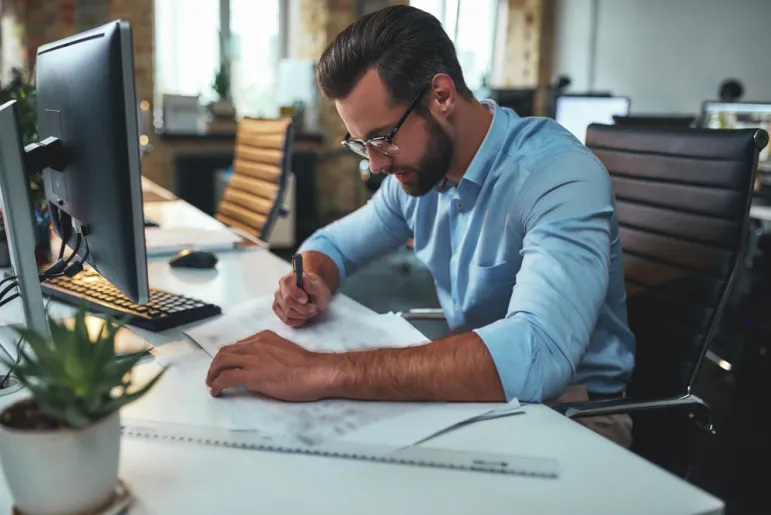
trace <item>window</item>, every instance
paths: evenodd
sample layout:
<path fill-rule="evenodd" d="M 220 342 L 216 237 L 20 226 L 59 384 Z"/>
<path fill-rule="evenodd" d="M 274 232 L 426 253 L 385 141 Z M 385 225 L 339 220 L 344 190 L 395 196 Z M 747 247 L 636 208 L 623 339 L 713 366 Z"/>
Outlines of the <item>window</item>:
<path fill-rule="evenodd" d="M 188 0 L 156 0 L 155 5 L 155 89 L 158 95 L 166 93 L 186 95 L 201 95 L 203 102 L 215 99 L 211 86 L 220 62 L 219 37 L 220 28 L 219 19 L 219 0 L 200 0 L 194 9 L 190 8 Z"/>
<path fill-rule="evenodd" d="M 233 101 L 241 115 L 268 117 L 278 116 L 278 107 L 276 101 L 275 88 L 279 55 L 279 2 L 275 0 L 230 0 L 231 38 L 231 71 L 233 79 L 232 90 Z"/>
<path fill-rule="evenodd" d="M 499 0 L 411 0 L 410 4 L 434 15 L 440 21 L 453 42 L 468 86 L 473 91 L 478 91 L 488 84 L 492 66 L 497 15 Z"/>
<path fill-rule="evenodd" d="M 231 94 L 238 116 L 275 116 L 279 113 L 274 98 L 274 87 L 279 55 L 279 5 L 282 0 L 199 0 L 192 9 L 189 0 L 155 0 L 155 88 L 157 105 L 164 94 L 200 95 L 201 103 L 206 104 L 217 99 L 211 84 L 224 59 L 231 64 Z"/>

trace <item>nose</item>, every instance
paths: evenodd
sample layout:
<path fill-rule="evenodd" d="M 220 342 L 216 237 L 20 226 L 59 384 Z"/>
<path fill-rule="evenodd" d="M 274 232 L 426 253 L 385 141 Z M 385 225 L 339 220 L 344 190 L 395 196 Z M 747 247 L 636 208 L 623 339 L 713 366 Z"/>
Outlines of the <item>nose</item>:
<path fill-rule="evenodd" d="M 368 148 L 368 152 L 369 166 L 372 173 L 382 173 L 384 169 L 391 165 L 392 160 L 389 156 L 372 148 Z"/>

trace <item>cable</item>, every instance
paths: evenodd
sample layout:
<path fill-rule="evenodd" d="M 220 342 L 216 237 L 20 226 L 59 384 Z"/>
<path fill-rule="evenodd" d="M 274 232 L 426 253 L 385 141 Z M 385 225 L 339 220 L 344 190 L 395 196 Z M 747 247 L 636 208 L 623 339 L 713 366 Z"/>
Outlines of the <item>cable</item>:
<path fill-rule="evenodd" d="M 17 282 L 13 282 L 8 286 L 0 292 L 0 300 L 9 292 L 15 288 L 19 286 Z"/>
<path fill-rule="evenodd" d="M 87 237 L 83 236 L 83 242 L 85 243 L 86 251 L 84 255 L 80 261 L 72 264 L 67 267 L 63 272 L 63 274 L 70 278 L 72 278 L 83 270 L 83 266 L 86 262 L 90 256 L 90 248 L 87 241 Z"/>
<path fill-rule="evenodd" d="M 79 232 L 76 237 L 76 243 L 75 248 L 72 253 L 67 259 L 64 263 L 68 265 L 77 254 L 80 249 L 80 246 L 83 238 L 84 239 L 86 238 L 82 237 L 81 233 Z M 87 242 L 86 245 L 87 247 Z"/>
<path fill-rule="evenodd" d="M 81 235 L 78 231 L 76 242 L 76 247 L 70 256 L 63 263 L 62 260 L 65 245 L 63 240 L 57 262 L 40 275 L 41 282 L 51 278 L 66 275 L 69 277 L 73 277 L 82 270 L 84 265 L 90 256 L 90 249 L 86 237 Z M 15 359 L 11 356 L 1 344 L 0 346 L 14 363 L 9 369 L 0 381 L 0 389 L 6 388 L 11 375 L 13 371 L 20 361 L 21 357 L 21 347 L 23 342 L 23 338 L 19 337 L 16 342 L 17 355 Z M 5 299 L 2 298 L 14 288 L 18 287 L 18 283 L 14 281 L 8 286 L 0 292 L 0 307 L 6 305 L 20 296 L 18 292 Z M 85 243 L 86 251 L 81 260 L 73 264 L 69 264 L 78 253 L 81 243 Z M 67 265 L 63 272 L 52 274 L 45 273 L 57 266 L 60 267 Z M 0 285 L 6 282 L 15 280 L 17 276 L 11 276 L 0 281 Z M 49 295 L 48 302 L 50 304 L 51 298 Z M 48 308 L 46 304 L 46 312 Z"/>
<path fill-rule="evenodd" d="M 66 243 L 64 239 L 62 239 L 59 250 L 58 259 L 58 260 L 62 260 L 66 246 Z"/>
<path fill-rule="evenodd" d="M 81 242 L 81 235 L 79 232 L 77 236 L 75 248 L 68 258 L 62 261 L 61 257 L 53 264 L 44 270 L 39 276 L 40 282 L 44 282 L 45 280 L 62 276 L 72 260 L 77 254 L 80 248 Z"/>
<path fill-rule="evenodd" d="M 5 353 L 13 362 L 12 366 L 9 369 L 0 382 L 0 390 L 6 388 L 8 385 L 9 380 L 12 373 L 15 368 L 19 363 L 21 359 L 21 347 L 23 342 L 23 338 L 19 337 L 16 341 L 15 345 L 16 347 L 16 358 L 13 358 L 7 351 L 4 346 L 0 345 Z"/>
<path fill-rule="evenodd" d="M 4 306 L 5 305 L 19 297 L 21 295 L 18 293 L 16 293 L 5 299 L 1 301 L 0 302 L 0 307 Z"/>

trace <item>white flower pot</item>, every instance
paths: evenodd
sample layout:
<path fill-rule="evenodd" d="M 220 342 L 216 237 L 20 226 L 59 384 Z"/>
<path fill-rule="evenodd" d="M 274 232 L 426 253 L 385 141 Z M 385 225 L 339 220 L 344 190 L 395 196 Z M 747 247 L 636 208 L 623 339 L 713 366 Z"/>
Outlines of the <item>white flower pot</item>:
<path fill-rule="evenodd" d="M 68 515 L 92 511 L 108 504 L 116 488 L 119 460 L 121 431 L 119 413 L 117 412 L 84 429 L 39 431 L 13 429 L 0 424 L 0 456 L 4 473 L 16 508 L 23 513 L 31 515 Z"/>

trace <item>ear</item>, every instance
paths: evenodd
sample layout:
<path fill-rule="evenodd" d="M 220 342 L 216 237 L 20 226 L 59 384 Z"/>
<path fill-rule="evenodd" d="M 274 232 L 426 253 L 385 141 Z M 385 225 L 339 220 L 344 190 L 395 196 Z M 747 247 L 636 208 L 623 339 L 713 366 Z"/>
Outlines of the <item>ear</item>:
<path fill-rule="evenodd" d="M 431 87 L 431 92 L 432 98 L 430 103 L 432 112 L 436 115 L 440 115 L 445 118 L 449 117 L 454 111 L 456 107 L 457 98 L 457 94 L 453 79 L 448 74 L 438 74 L 433 77 Z"/>

